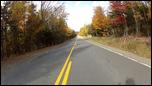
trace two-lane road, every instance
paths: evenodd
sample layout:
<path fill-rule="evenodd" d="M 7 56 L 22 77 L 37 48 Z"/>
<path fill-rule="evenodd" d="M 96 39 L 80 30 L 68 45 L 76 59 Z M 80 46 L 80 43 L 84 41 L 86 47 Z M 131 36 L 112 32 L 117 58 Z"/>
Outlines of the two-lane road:
<path fill-rule="evenodd" d="M 70 41 L 69 41 L 54 49 L 51 48 L 48 52 L 44 54 L 29 61 L 24 62 L 16 65 L 11 69 L 4 72 L 1 71 L 1 84 L 54 84 L 61 71 L 62 68 L 63 70 L 63 66 L 69 55 L 71 53 L 70 59 L 69 60 L 69 64 L 71 61 L 70 67 L 68 67 L 68 62 L 64 74 L 68 69 L 67 76 L 67 84 L 87 85 L 92 84 L 99 84 L 104 85 L 108 84 L 112 85 L 116 85 L 133 84 L 131 85 L 139 84 L 150 85 L 151 83 L 151 68 L 144 65 L 138 63 L 132 60 L 126 58 L 120 55 L 116 54 L 97 46 L 90 43 L 84 40 L 80 39 L 74 39 Z M 64 79 L 63 74 L 61 79 L 61 81 Z M 72 53 L 71 49 L 74 46 L 74 50 L 73 48 Z M 76 43 L 76 46 L 72 44 Z"/>

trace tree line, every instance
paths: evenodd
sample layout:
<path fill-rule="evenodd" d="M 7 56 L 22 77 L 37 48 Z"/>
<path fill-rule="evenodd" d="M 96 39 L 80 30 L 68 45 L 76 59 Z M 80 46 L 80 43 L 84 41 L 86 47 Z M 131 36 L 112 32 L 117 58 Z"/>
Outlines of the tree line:
<path fill-rule="evenodd" d="M 75 32 L 67 26 L 66 19 L 66 18 L 68 15 L 65 11 L 65 9 L 64 4 L 56 1 L 41 1 L 41 6 L 40 10 L 37 11 L 36 9 L 36 5 L 34 5 L 32 1 L 4 1 L 3 6 L 1 4 L 1 58 L 8 57 L 11 55 L 23 54 L 23 53 L 31 51 L 37 49 L 41 48 L 58 44 L 72 38 L 76 36 Z"/>
<path fill-rule="evenodd" d="M 94 14 L 92 18 L 92 23 L 87 25 L 84 25 L 80 30 L 79 35 L 86 35 L 90 34 L 93 36 L 106 37 L 110 36 L 119 37 L 125 37 L 131 35 L 137 37 L 143 36 L 150 37 L 151 37 L 151 1 L 110 1 L 109 11 L 106 16 L 104 13 L 104 11 L 101 6 L 99 6 L 95 7 L 94 12 Z"/>

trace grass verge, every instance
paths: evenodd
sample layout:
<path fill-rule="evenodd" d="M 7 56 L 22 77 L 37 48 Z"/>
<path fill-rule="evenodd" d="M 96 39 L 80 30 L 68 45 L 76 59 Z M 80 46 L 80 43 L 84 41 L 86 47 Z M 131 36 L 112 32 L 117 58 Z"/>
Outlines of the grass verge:
<path fill-rule="evenodd" d="M 119 48 L 119 49 L 127 51 L 133 53 L 142 57 L 144 57 L 150 59 L 151 59 L 151 44 L 148 43 L 150 42 L 144 41 L 148 38 L 143 38 L 127 37 L 121 37 L 117 38 L 111 37 L 93 37 L 89 39 L 92 40 L 102 44 L 117 48 Z"/>

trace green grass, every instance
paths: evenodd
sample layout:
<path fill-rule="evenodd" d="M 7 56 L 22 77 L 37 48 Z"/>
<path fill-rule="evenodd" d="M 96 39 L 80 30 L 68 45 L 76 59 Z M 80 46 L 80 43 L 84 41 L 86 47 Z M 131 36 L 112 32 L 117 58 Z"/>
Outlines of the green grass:
<path fill-rule="evenodd" d="M 99 43 L 113 47 L 118 48 L 122 50 L 124 50 L 138 55 L 142 57 L 144 57 L 150 59 L 151 57 L 151 50 L 149 46 L 148 46 L 146 42 L 141 40 L 135 39 L 135 37 L 126 38 L 122 37 L 117 38 L 111 37 L 93 37 L 90 39 Z"/>

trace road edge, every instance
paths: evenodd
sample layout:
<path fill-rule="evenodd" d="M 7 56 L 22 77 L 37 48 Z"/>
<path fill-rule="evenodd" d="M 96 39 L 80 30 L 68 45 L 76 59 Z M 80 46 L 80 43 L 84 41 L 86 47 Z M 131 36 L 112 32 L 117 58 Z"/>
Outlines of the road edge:
<path fill-rule="evenodd" d="M 147 59 L 134 54 L 126 51 L 121 50 L 116 48 L 101 44 L 97 42 L 89 40 L 84 40 L 87 42 L 97 46 L 101 48 L 105 48 L 104 49 L 114 53 L 122 56 L 133 61 L 143 65 L 149 68 L 151 68 L 151 59 Z"/>

